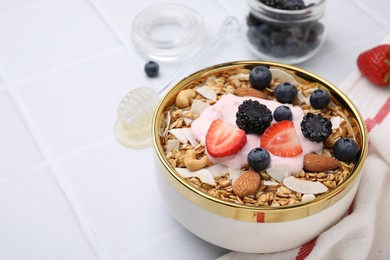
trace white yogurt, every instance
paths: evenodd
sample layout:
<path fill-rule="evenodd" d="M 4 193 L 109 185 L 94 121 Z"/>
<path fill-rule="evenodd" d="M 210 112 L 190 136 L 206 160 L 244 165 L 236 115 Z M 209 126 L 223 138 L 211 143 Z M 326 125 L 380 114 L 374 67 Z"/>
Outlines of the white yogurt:
<path fill-rule="evenodd" d="M 282 157 L 276 156 L 271 153 L 271 167 L 278 165 L 288 165 L 291 174 L 297 173 L 303 169 L 303 159 L 305 154 L 312 153 L 321 153 L 324 144 L 311 141 L 303 136 L 301 131 L 300 124 L 303 118 L 304 114 L 302 110 L 299 106 L 294 106 L 287 104 L 282 104 L 276 101 L 267 100 L 253 97 L 239 97 L 232 94 L 228 94 L 221 97 L 221 99 L 215 104 L 205 109 L 198 119 L 194 120 L 192 123 L 191 128 L 197 140 L 204 145 L 207 132 L 212 122 L 217 119 L 220 119 L 232 125 L 236 125 L 236 114 L 238 110 L 238 106 L 243 103 L 243 101 L 251 99 L 256 100 L 265 105 L 273 112 L 278 106 L 283 105 L 289 106 L 293 115 L 293 122 L 301 146 L 303 151 L 301 154 L 295 157 Z M 227 167 L 238 169 L 242 168 L 247 162 L 247 154 L 253 149 L 260 146 L 260 136 L 255 134 L 247 134 L 247 141 L 243 148 L 237 153 L 229 156 L 218 158 L 208 155 L 211 161 L 216 164 L 221 164 Z"/>

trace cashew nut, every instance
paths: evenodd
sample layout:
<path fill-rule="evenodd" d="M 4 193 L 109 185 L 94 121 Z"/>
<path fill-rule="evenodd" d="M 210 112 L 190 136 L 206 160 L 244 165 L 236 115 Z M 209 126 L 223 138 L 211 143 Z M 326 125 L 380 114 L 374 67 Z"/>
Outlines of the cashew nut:
<path fill-rule="evenodd" d="M 184 159 L 184 163 L 187 168 L 192 171 L 195 171 L 203 168 L 207 165 L 208 161 L 208 157 L 205 155 L 199 159 L 196 158 L 196 153 L 194 149 L 190 149 L 186 151 Z"/>
<path fill-rule="evenodd" d="M 193 100 L 193 99 L 196 95 L 196 94 L 195 90 L 191 89 L 184 89 L 186 90 L 181 90 L 178 94 L 176 98 L 176 106 L 179 108 L 184 108 L 190 106 Z"/>

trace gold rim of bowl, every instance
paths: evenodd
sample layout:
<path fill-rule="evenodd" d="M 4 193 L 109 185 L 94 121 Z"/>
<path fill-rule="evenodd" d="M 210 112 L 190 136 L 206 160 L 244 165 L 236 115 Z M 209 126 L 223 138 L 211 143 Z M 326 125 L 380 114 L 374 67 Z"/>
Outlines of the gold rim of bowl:
<path fill-rule="evenodd" d="M 234 62 L 224 63 L 209 67 L 196 72 L 183 79 L 174 85 L 162 98 L 157 107 L 154 115 L 152 124 L 153 138 L 153 145 L 156 155 L 156 159 L 161 173 L 174 188 L 178 192 L 191 203 L 218 215 L 232 219 L 250 222 L 262 222 L 266 223 L 290 221 L 299 219 L 313 215 L 331 206 L 337 202 L 349 192 L 357 180 L 363 167 L 364 162 L 367 155 L 368 145 L 367 130 L 361 115 L 352 102 L 343 92 L 329 82 L 305 70 L 292 66 L 274 62 L 256 61 L 236 61 Z M 173 104 L 176 96 L 180 90 L 195 86 L 194 82 L 199 82 L 200 79 L 204 79 L 219 72 L 227 70 L 248 70 L 259 65 L 273 67 L 287 70 L 294 73 L 296 77 L 302 78 L 312 82 L 318 82 L 329 90 L 332 96 L 342 104 L 351 114 L 356 119 L 360 134 L 358 137 L 361 145 L 359 157 L 352 172 L 344 182 L 328 192 L 308 202 L 287 206 L 271 207 L 242 205 L 231 202 L 224 201 L 209 195 L 199 190 L 192 186 L 180 176 L 165 158 L 163 148 L 160 142 L 159 136 L 162 124 L 164 119 L 162 115 L 166 107 Z"/>

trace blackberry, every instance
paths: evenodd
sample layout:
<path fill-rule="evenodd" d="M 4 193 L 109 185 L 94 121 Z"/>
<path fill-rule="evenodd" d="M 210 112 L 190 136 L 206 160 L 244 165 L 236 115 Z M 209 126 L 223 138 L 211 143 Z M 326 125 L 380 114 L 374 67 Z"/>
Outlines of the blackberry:
<path fill-rule="evenodd" d="M 319 142 L 321 142 L 325 140 L 332 132 L 332 125 L 331 121 L 327 118 L 325 118 L 320 114 L 307 113 L 303 118 L 303 119 L 300 125 L 303 136 L 307 138 L 312 141 Z"/>
<path fill-rule="evenodd" d="M 290 10 L 300 10 L 305 8 L 305 4 L 304 4 L 303 0 L 261 0 L 259 1 L 270 7 L 277 8 L 275 9 Z"/>
<path fill-rule="evenodd" d="M 264 131 L 270 126 L 272 119 L 273 121 L 272 112 L 265 105 L 261 104 L 257 101 L 255 101 L 250 99 L 245 101 L 239 105 L 238 110 L 236 114 L 236 123 L 239 128 L 243 130 L 248 134 L 256 134 L 260 135 L 264 133 Z"/>

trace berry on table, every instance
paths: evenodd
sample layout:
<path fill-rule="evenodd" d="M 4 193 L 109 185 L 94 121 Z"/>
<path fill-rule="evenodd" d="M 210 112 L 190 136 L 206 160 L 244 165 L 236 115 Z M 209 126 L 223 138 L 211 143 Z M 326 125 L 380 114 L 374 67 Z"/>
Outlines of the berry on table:
<path fill-rule="evenodd" d="M 158 63 L 157 63 L 153 61 L 150 61 L 145 64 L 144 70 L 148 77 L 156 77 L 158 75 L 159 71 L 159 67 Z"/>
<path fill-rule="evenodd" d="M 266 149 L 259 147 L 253 149 L 248 153 L 247 158 L 248 165 L 255 171 L 258 172 L 264 170 L 270 165 L 271 159 L 269 152 Z"/>
<path fill-rule="evenodd" d="M 273 117 L 277 122 L 285 120 L 287 120 L 291 121 L 293 117 L 291 110 L 288 106 L 282 105 L 281 105 L 274 110 Z"/>
<path fill-rule="evenodd" d="M 239 105 L 238 110 L 236 114 L 236 124 L 239 128 L 243 130 L 248 134 L 256 134 L 261 135 L 270 125 L 273 119 L 272 116 L 272 112 L 264 105 L 259 103 L 258 101 L 249 99 L 244 101 L 243 103 Z"/>
<path fill-rule="evenodd" d="M 321 142 L 325 140 L 332 132 L 332 125 L 331 121 L 327 118 L 324 117 L 320 114 L 314 114 L 309 112 L 304 116 L 302 121 L 300 125 L 303 136 L 309 139 L 309 140 L 317 142 Z"/>
<path fill-rule="evenodd" d="M 390 86 L 390 44 L 384 44 L 375 47 L 362 53 L 358 56 L 357 63 L 359 69 L 364 76 L 370 81 L 375 84 L 379 86 Z"/>
<path fill-rule="evenodd" d="M 348 163 L 354 161 L 359 151 L 358 147 L 356 143 L 353 139 L 349 138 L 341 137 L 335 144 L 333 148 L 334 150 L 334 155 L 337 159 Z"/>
<path fill-rule="evenodd" d="M 328 92 L 322 89 L 315 89 L 310 96 L 310 103 L 313 108 L 318 109 L 322 109 L 328 106 L 328 105 L 330 101 L 330 97 Z"/>
<path fill-rule="evenodd" d="M 207 151 L 211 156 L 216 157 L 223 157 L 237 153 L 245 144 L 247 139 L 244 131 L 219 119 L 213 121 L 206 135 L 206 147 Z"/>
<path fill-rule="evenodd" d="M 290 103 L 292 104 L 297 96 L 298 92 L 296 86 L 288 82 L 286 82 L 278 85 L 275 89 L 274 95 L 277 100 L 282 103 Z"/>
<path fill-rule="evenodd" d="M 272 75 L 270 71 L 267 67 L 263 66 L 255 66 L 251 71 L 249 76 L 249 80 L 252 87 L 257 89 L 262 90 L 269 86 L 270 83 L 272 79 Z"/>
<path fill-rule="evenodd" d="M 268 128 L 260 138 L 260 147 L 264 148 L 274 155 L 282 157 L 294 157 L 302 153 L 303 151 L 301 146 L 292 121 L 285 120 L 275 123 Z"/>

